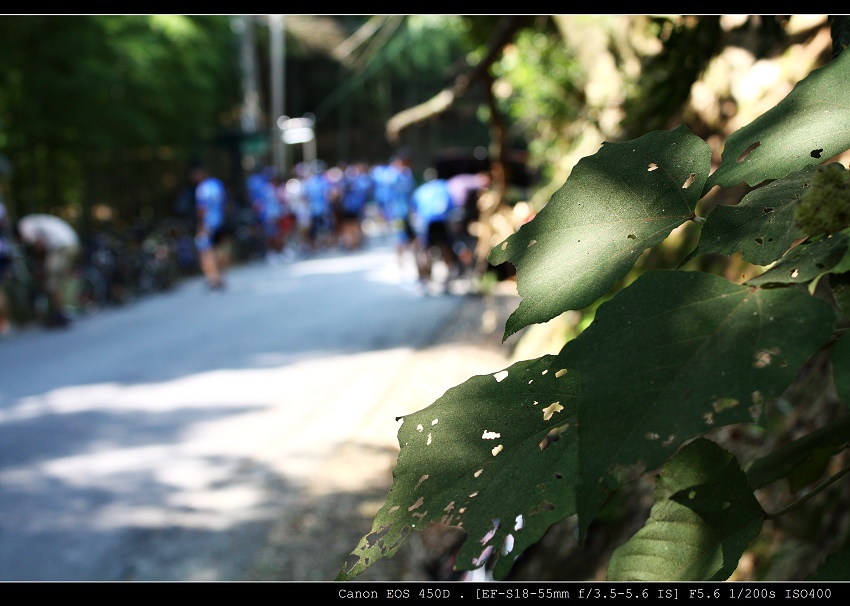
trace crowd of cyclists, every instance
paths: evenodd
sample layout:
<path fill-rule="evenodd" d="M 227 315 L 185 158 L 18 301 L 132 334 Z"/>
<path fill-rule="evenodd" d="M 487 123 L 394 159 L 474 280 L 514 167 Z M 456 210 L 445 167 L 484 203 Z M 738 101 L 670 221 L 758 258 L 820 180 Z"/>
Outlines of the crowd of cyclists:
<path fill-rule="evenodd" d="M 458 278 L 472 270 L 474 245 L 468 227 L 478 216 L 478 198 L 491 186 L 488 172 L 439 177 L 433 168 L 425 169 L 421 183 L 416 179 L 407 159 L 400 154 L 383 163 L 369 165 L 363 161 L 327 167 L 319 163 L 297 165 L 289 178 L 281 178 L 273 169 L 266 167 L 249 175 L 246 188 L 257 220 L 263 227 L 267 260 L 274 263 L 324 250 L 356 251 L 365 246 L 364 227 L 391 240 L 399 256 L 409 253 L 416 259 L 421 289 L 428 291 L 436 259 L 448 268 L 450 278 Z"/>
<path fill-rule="evenodd" d="M 363 162 L 328 167 L 299 164 L 290 179 L 281 179 L 269 168 L 249 176 L 249 189 L 253 207 L 265 228 L 270 261 L 282 254 L 285 259 L 294 255 L 308 255 L 327 248 L 337 248 L 344 251 L 358 250 L 364 246 L 364 226 L 368 225 L 392 240 L 399 255 L 411 250 L 416 259 L 422 284 L 430 280 L 433 261 L 438 258 L 449 266 L 455 277 L 470 270 L 472 249 L 468 225 L 478 217 L 478 197 L 490 187 L 490 176 L 485 172 L 440 178 L 432 167 L 423 172 L 423 183 L 416 180 L 405 156 L 395 156 L 386 163 L 369 165 Z"/>
<path fill-rule="evenodd" d="M 454 279 L 471 270 L 474 246 L 467 226 L 477 218 L 477 197 L 491 185 L 486 172 L 439 178 L 433 168 L 426 170 L 418 183 L 406 157 L 400 154 L 383 163 L 369 165 L 363 162 L 326 166 L 320 161 L 298 163 L 286 177 L 269 166 L 250 172 L 239 195 L 229 190 L 219 236 L 236 262 L 262 259 L 271 263 L 283 263 L 329 251 L 351 252 L 363 249 L 372 234 L 392 242 L 400 259 L 410 253 L 416 260 L 420 288 L 427 291 L 435 261 L 441 260 Z M 173 215 L 156 223 L 141 220 L 121 229 L 100 227 L 81 239 L 75 263 L 69 268 L 68 283 L 63 285 L 64 308 L 45 315 L 50 302 L 26 246 L 10 237 L 10 229 L 0 236 L 2 287 L 0 291 L 0 334 L 8 329 L 11 322 L 66 326 L 68 317 L 98 310 L 106 305 L 124 303 L 145 294 L 167 290 L 185 276 L 206 272 L 203 261 L 204 250 L 199 225 L 197 183 L 192 183 L 176 202 Z"/>

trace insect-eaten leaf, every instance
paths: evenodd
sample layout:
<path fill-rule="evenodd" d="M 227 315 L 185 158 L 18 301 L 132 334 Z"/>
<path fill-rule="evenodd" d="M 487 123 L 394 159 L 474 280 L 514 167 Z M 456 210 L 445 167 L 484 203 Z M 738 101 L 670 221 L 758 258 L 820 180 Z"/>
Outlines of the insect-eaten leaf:
<path fill-rule="evenodd" d="M 790 384 L 800 366 L 828 340 L 836 317 L 829 303 L 796 289 L 759 289 L 734 284 L 721 277 L 696 271 L 650 270 L 599 307 L 594 322 L 575 339 L 566 344 L 559 355 L 561 364 L 580 373 L 583 387 L 579 413 L 579 458 L 581 470 L 577 504 L 582 535 L 605 501 L 630 477 L 622 473 L 637 467 L 649 471 L 657 468 L 685 441 L 727 424 L 758 422 L 765 399 L 778 395 Z"/>
<path fill-rule="evenodd" d="M 794 242 L 804 236 L 794 219 L 800 197 L 818 167 L 814 166 L 794 173 L 749 193 L 735 206 L 717 205 L 707 217 L 701 230 L 699 246 L 690 257 L 713 254 L 729 255 L 741 251 L 743 260 L 758 265 L 767 265 L 781 258 Z"/>
<path fill-rule="evenodd" d="M 632 141 L 604 144 L 596 154 L 582 159 L 574 168 L 568 180 L 533 219 L 491 251 L 489 259 L 495 266 L 509 261 L 516 268 L 518 293 L 524 298 L 506 323 L 504 339 L 529 324 L 545 322 L 568 310 L 581 309 L 593 303 L 630 270 L 644 250 L 664 240 L 672 230 L 692 217 L 701 187 L 710 170 L 710 147 L 682 126 L 670 131 L 655 131 Z"/>
<path fill-rule="evenodd" d="M 843 231 L 829 236 L 824 236 L 802 244 L 794 248 L 773 266 L 760 275 L 755 277 L 746 283 L 752 286 L 760 286 L 798 284 L 807 283 L 830 271 L 844 258 L 850 244 L 850 238 Z"/>
<path fill-rule="evenodd" d="M 381 558 L 392 556 L 411 530 L 422 530 L 431 522 L 461 527 L 468 534 L 455 561 L 456 570 L 471 570 L 487 564 L 492 567 L 494 578 L 502 578 L 509 572 L 516 557 L 539 540 L 552 524 L 575 513 L 575 490 L 578 471 L 575 417 L 580 388 L 578 375 L 559 365 L 556 356 L 545 356 L 537 360 L 517 363 L 499 373 L 474 377 L 446 392 L 442 397 L 424 410 L 405 416 L 398 433 L 400 451 L 389 495 L 375 518 L 372 531 L 362 539 L 337 578 L 350 581 Z"/>
<path fill-rule="evenodd" d="M 765 514 L 748 485 L 744 474 L 733 456 L 711 441 L 700 438 L 685 446 L 665 464 L 656 481 L 655 502 L 649 519 L 642 529 L 612 554 L 607 571 L 607 581 L 718 581 L 728 579 L 737 567 L 740 558 L 751 541 L 759 534 Z"/>
<path fill-rule="evenodd" d="M 792 91 L 777 105 L 746 126 L 733 133 L 728 139 L 723 150 L 721 164 L 705 183 L 702 196 L 715 186 L 728 187 L 744 183 L 754 186 L 772 179 L 779 179 L 795 171 L 821 163 L 850 148 L 850 130 L 842 126 L 850 122 L 850 106 L 845 102 L 850 94 L 850 80 L 846 77 L 850 66 L 850 53 L 840 53 L 837 57 L 822 67 L 813 71 L 795 85 Z M 749 149 L 750 153 L 742 158 L 742 153 Z"/>

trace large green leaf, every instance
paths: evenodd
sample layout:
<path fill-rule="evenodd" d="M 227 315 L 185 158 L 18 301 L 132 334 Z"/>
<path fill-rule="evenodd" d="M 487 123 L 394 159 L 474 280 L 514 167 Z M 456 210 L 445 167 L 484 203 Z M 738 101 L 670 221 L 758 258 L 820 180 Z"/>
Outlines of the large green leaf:
<path fill-rule="evenodd" d="M 753 187 L 767 180 L 777 179 L 808 166 L 817 165 L 850 148 L 850 106 L 846 103 L 850 92 L 850 53 L 845 52 L 824 66 L 811 72 L 808 76 L 796 84 L 792 91 L 777 105 L 746 126 L 733 133 L 727 140 L 722 156 L 721 164 L 705 183 L 703 195 L 716 185 L 724 187 L 733 186 L 743 182 Z"/>
<path fill-rule="evenodd" d="M 748 281 L 749 285 L 755 286 L 785 284 L 800 284 L 809 282 L 828 272 L 842 261 L 850 243 L 850 238 L 843 231 L 830 236 L 826 236 L 809 241 L 794 248 L 783 258 L 762 274 Z"/>
<path fill-rule="evenodd" d="M 710 149 L 706 143 L 682 126 L 672 131 L 656 131 L 629 142 L 605 143 L 597 153 L 580 161 L 567 180 L 535 218 L 491 251 L 488 259 L 495 265 L 510 261 L 517 269 L 517 288 L 523 300 L 506 322 L 505 338 L 528 325 L 547 321 L 570 309 L 581 309 L 593 303 L 627 273 L 644 250 L 664 240 L 673 229 L 692 217 L 701 187 L 710 169 Z"/>
<path fill-rule="evenodd" d="M 784 478 L 790 477 L 800 468 L 806 466 L 808 461 L 816 457 L 816 452 L 825 452 L 829 456 L 836 454 L 845 448 L 850 440 L 850 415 L 846 415 L 793 441 L 779 446 L 766 455 L 751 462 L 745 469 L 749 486 L 754 490 Z"/>
<path fill-rule="evenodd" d="M 599 307 L 595 320 L 580 336 L 566 344 L 560 353 L 562 366 L 577 370 L 582 377 L 582 400 L 579 409 L 579 457 L 581 470 L 577 505 L 582 533 L 614 489 L 645 471 L 657 468 L 684 441 L 723 425 L 754 421 L 764 400 L 780 393 L 791 383 L 799 366 L 829 338 L 835 316 L 829 304 L 795 288 L 759 289 L 734 284 L 720 277 L 700 272 L 651 270 Z"/>
<path fill-rule="evenodd" d="M 750 192 L 735 206 L 720 205 L 715 207 L 708 216 L 702 228 L 698 247 L 692 256 L 714 253 L 728 255 L 741 251 L 744 260 L 757 265 L 767 265 L 779 259 L 791 246 L 794 241 L 805 236 L 795 223 L 795 213 L 801 195 L 817 168 L 810 167 Z"/>
<path fill-rule="evenodd" d="M 743 473 L 732 455 L 708 440 L 698 439 L 683 447 L 664 467 L 656 482 L 655 501 L 649 520 L 641 530 L 612 554 L 607 573 L 607 581 L 650 581 L 725 580 L 731 575 L 748 545 L 761 531 L 764 513 L 749 487 Z"/>
<path fill-rule="evenodd" d="M 843 273 L 838 273 L 839 268 L 843 266 L 843 262 L 833 269 L 834 273 L 830 277 L 830 285 L 837 305 L 844 315 L 850 317 L 850 272 L 845 270 Z"/>
<path fill-rule="evenodd" d="M 850 581 L 850 547 L 846 547 L 828 556 L 817 572 L 806 579 L 806 581 Z"/>
<path fill-rule="evenodd" d="M 516 556 L 541 538 L 550 525 L 575 513 L 575 491 L 578 471 L 575 420 L 579 383 L 577 375 L 558 366 L 556 356 L 546 356 L 534 361 L 517 363 L 497 374 L 474 377 L 449 391 L 427 408 L 404 417 L 398 433 L 400 451 L 389 495 L 375 518 L 372 531 L 362 539 L 337 578 L 349 581 L 377 560 L 393 555 L 412 528 L 424 529 L 430 522 L 461 526 L 469 534 L 457 558 L 456 569 L 469 570 L 478 567 L 491 546 L 497 564 L 493 575 L 500 578 L 507 574 Z"/>
<path fill-rule="evenodd" d="M 834 381 L 837 394 L 846 406 L 850 408 L 850 336 L 844 333 L 835 344 L 832 353 L 831 357 Z"/>

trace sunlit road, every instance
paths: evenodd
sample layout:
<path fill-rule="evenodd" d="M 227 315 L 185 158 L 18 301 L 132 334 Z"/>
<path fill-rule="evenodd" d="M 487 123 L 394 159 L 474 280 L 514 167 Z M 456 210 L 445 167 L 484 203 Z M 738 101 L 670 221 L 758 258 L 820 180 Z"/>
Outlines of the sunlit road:
<path fill-rule="evenodd" d="M 244 545 L 262 544 L 291 489 L 320 474 L 331 450 L 346 440 L 393 381 L 410 352 L 426 343 L 464 300 L 458 296 L 417 296 L 403 281 L 392 251 L 379 248 L 354 255 L 325 257 L 276 265 L 257 263 L 232 269 L 225 292 L 208 292 L 197 277 L 183 282 L 173 291 L 80 319 L 68 329 L 27 329 L 0 340 L 0 580 L 241 580 L 256 554 Z M 385 435 L 393 436 L 396 429 L 390 417 Z"/>

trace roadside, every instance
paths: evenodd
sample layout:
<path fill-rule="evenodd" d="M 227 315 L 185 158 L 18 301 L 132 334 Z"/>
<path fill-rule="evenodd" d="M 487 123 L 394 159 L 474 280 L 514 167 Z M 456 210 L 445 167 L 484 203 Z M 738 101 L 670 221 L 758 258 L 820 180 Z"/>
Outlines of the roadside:
<path fill-rule="evenodd" d="M 357 430 L 363 442 L 339 443 L 323 464 L 323 469 L 332 470 L 317 477 L 289 502 L 281 504 L 282 513 L 270 536 L 249 580 L 278 581 L 332 581 L 347 557 L 365 534 L 371 530 L 372 521 L 390 488 L 393 468 L 398 453 L 396 417 L 427 407 L 447 390 L 474 375 L 496 372 L 508 366 L 520 333 L 501 343 L 505 322 L 519 303 L 514 284 L 508 281 L 490 295 L 468 297 L 451 322 L 444 327 L 431 346 L 410 356 L 392 385 L 374 405 Z M 364 572 L 358 581 L 402 581 L 433 580 L 432 571 L 460 532 L 456 529 L 441 529 L 430 532 L 413 533 L 393 558 L 383 560 Z"/>

